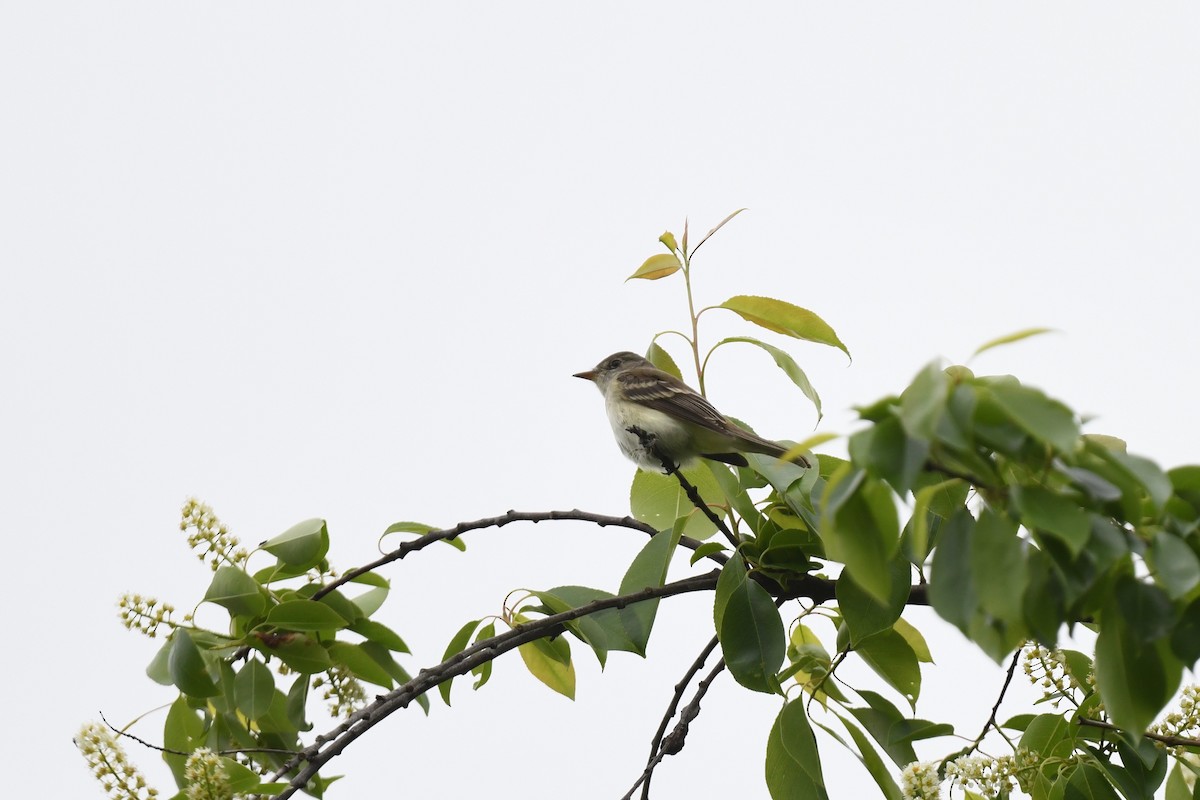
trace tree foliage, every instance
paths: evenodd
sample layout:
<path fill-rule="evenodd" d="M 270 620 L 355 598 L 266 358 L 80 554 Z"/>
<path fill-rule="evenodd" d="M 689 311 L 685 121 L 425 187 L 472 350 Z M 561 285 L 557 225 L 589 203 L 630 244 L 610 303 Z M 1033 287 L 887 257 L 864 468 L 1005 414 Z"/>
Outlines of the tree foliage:
<path fill-rule="evenodd" d="M 329 566 L 330 533 L 323 520 L 307 520 L 246 553 L 206 505 L 189 500 L 181 525 L 214 574 L 202 602 L 223 611 L 228 624 L 204 627 L 165 604 L 133 594 L 120 603 L 127 627 L 167 638 L 146 672 L 153 681 L 179 689 L 158 739 L 183 797 L 324 795 L 337 778 L 323 773 L 326 762 L 394 712 L 416 703 L 429 714 L 433 689 L 450 705 L 454 678 L 470 676 L 476 691 L 490 680 L 492 660 L 515 648 L 531 673 L 553 691 L 575 696 L 574 652 L 582 645 L 603 664 L 614 651 L 645 655 L 659 601 L 684 593 L 712 592 L 714 638 L 685 675 L 653 739 L 652 754 L 627 797 L 648 795 L 654 769 L 682 747 L 705 690 L 725 672 L 746 690 L 778 695 L 781 708 L 767 739 L 764 779 L 773 798 L 826 798 L 818 737 L 853 751 L 885 798 L 932 798 L 947 785 L 961 786 L 967 797 L 1005 797 L 1019 789 L 1037 799 L 1152 797 L 1163 784 L 1169 800 L 1193 797 L 1200 747 L 1200 693 L 1185 688 L 1176 711 L 1163 715 L 1200 650 L 1200 465 L 1165 470 L 1115 438 L 1084 432 L 1075 410 L 1012 376 L 979 376 L 964 366 L 932 363 L 900 391 L 858 409 L 864 426 L 847 439 L 848 459 L 810 450 L 831 438 L 824 434 L 796 444 L 813 468 L 752 454 L 746 468 L 715 464 L 634 475 L 630 517 L 580 512 L 517 512 L 443 528 L 409 521 L 394 523 L 386 533 L 416 535 L 377 561 L 339 575 Z M 443 661 L 411 675 L 411 655 L 401 635 L 380 620 L 396 561 L 438 542 L 464 549 L 464 534 L 513 522 L 576 519 L 644 531 L 647 542 L 611 590 L 564 585 L 509 597 L 502 617 L 448 623 Z M 713 351 L 730 343 L 762 348 L 820 414 L 821 398 L 798 363 L 783 347 L 747 335 L 725 338 L 702 350 L 699 322 L 710 311 L 729 311 L 772 335 L 851 353 L 830 325 L 810 310 L 779 299 L 741 295 L 697 310 L 691 281 L 693 255 L 736 211 L 689 249 L 688 230 L 659 237 L 667 252 L 650 256 L 629 279 L 659 280 L 682 275 L 690 329 L 662 331 L 651 340 L 646 357 L 677 377 L 684 373 L 660 339 L 683 338 L 701 392 Z M 911 605 L 928 605 L 995 661 L 1009 665 L 986 724 L 965 746 L 950 724 L 918 716 L 922 682 L 932 658 L 922 633 L 902 616 Z M 89 726 L 77 739 L 90 764 L 120 763 L 121 783 L 105 783 L 113 797 L 144 797 L 117 742 L 100 726 Z M 1016 668 L 1021 665 L 1046 691 L 1041 711 L 1000 719 L 997 713 Z M 345 720 L 319 737 L 311 736 L 310 708 L 324 698 Z M 1057 649 L 1065 629 L 1094 630 L 1094 653 Z M 878 682 L 851 686 L 837 670 L 853 658 L 870 667 Z M 668 583 L 667 567 L 680 547 L 692 551 L 693 576 Z M 978 352 L 1046 331 L 1033 328 L 987 342 Z M 1000 756 L 979 750 L 989 735 L 1005 750 Z M 919 762 L 915 745 L 941 757 Z M 721 656 L 698 681 L 715 651 Z"/>

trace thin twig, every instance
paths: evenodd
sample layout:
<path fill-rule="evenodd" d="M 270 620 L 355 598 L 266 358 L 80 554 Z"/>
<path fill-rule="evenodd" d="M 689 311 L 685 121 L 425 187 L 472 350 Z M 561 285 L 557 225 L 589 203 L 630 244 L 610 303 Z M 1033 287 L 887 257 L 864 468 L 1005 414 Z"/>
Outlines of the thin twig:
<path fill-rule="evenodd" d="M 278 779 L 295 769 L 303 761 L 309 762 L 289 781 L 289 787 L 276 796 L 275 800 L 285 800 L 304 788 L 325 764 L 338 755 L 351 743 L 392 713 L 407 706 L 415 699 L 443 683 L 526 643 L 561 633 L 564 623 L 611 608 L 623 608 L 642 601 L 700 591 L 709 591 L 715 588 L 719 569 L 706 574 L 694 576 L 657 587 L 649 587 L 629 594 L 596 600 L 564 612 L 517 625 L 505 633 L 478 642 L 431 668 L 423 669 L 411 680 L 384 695 L 354 714 L 330 732 L 317 738 L 313 744 L 276 771 L 274 778 Z"/>
<path fill-rule="evenodd" d="M 154 744 L 122 729 L 117 728 L 107 720 L 103 712 L 99 712 L 100 718 L 109 729 L 120 737 L 127 738 L 149 749 L 168 754 L 183 756 L 189 756 L 193 754 L 189 751 L 182 751 Z M 303 755 L 300 751 L 276 748 L 234 748 L 215 751 L 217 755 L 227 756 L 231 755 L 256 753 L 280 755 L 293 757 Z"/>
<path fill-rule="evenodd" d="M 968 755 L 979 747 L 989 730 L 994 729 L 1007 740 L 1009 739 L 1003 732 L 997 722 L 997 714 L 1009 688 L 1022 652 L 1022 648 L 1018 647 L 1014 652 L 1002 686 L 988 719 L 979 734 L 971 744 L 959 751 L 945 757 L 942 761 L 939 770 L 952 760 L 961 756 Z"/>
<path fill-rule="evenodd" d="M 1185 747 L 1200 748 L 1200 740 L 1172 735 L 1157 734 L 1149 732 L 1142 732 L 1142 737 L 1159 742 L 1171 747 Z M 1109 723 L 1084 717 L 1079 717 L 1075 720 L 1080 726 L 1093 727 L 1114 732 L 1125 732 L 1123 729 Z"/>
<path fill-rule="evenodd" d="M 538 522 L 556 520 L 571 520 L 591 522 L 601 527 L 613 526 L 634 529 L 652 536 L 659 532 L 651 526 L 630 516 L 620 517 L 600 514 L 575 509 L 567 511 L 525 512 L 512 510 L 497 516 L 459 523 L 452 527 L 427 533 L 417 538 L 405 542 L 376 560 L 348 571 L 313 594 L 312 599 L 318 599 L 355 578 L 387 564 L 405 558 L 408 554 L 425 548 L 436 542 L 452 540 L 465 532 L 492 527 L 502 527 L 516 521 Z M 704 543 L 690 537 L 681 537 L 680 545 L 695 550 Z M 724 564 L 729 558 L 721 553 L 712 553 L 709 558 L 719 564 Z"/>
<path fill-rule="evenodd" d="M 630 426 L 625 430 L 637 436 L 641 445 L 652 453 L 660 462 L 665 471 L 676 478 L 694 506 L 702 512 L 726 538 L 736 550 L 739 543 L 737 539 L 724 523 L 701 497 L 695 486 L 690 483 L 682 473 L 679 466 L 660 449 L 654 435 L 637 426 Z"/>
<path fill-rule="evenodd" d="M 675 715 L 683 695 L 693 678 L 703 667 L 708 658 L 719 644 L 719 640 L 715 635 L 703 649 L 674 688 L 673 696 L 653 738 L 648 761 L 644 773 L 644 783 L 643 798 L 648 797 L 649 786 L 652 772 L 654 767 L 661 758 L 660 748 L 668 726 Z"/>
<path fill-rule="evenodd" d="M 639 786 L 643 787 L 642 799 L 647 800 L 649 796 L 649 780 L 654 770 L 666 755 L 675 755 L 683 749 L 690 724 L 698 715 L 700 710 L 700 702 L 719 673 L 725 669 L 725 662 L 722 658 L 697 686 L 696 693 L 692 700 L 680 713 L 680 720 L 670 734 L 663 739 L 660 749 L 651 760 L 642 774 L 621 800 L 631 800 L 633 794 Z"/>

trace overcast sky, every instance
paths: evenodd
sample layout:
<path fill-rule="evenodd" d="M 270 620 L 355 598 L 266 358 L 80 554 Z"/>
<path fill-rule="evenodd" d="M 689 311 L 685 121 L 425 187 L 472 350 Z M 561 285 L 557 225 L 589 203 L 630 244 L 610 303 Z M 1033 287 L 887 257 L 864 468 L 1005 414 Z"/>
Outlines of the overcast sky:
<path fill-rule="evenodd" d="M 1200 10 L 1190 3 L 1008 3 L 229 3 L 23 2 L 0 9 L 0 368 L 0 488 L 8 537 L 5 753 L 26 767 L 7 776 L 11 796 L 100 797 L 69 739 L 100 711 L 121 724 L 172 698 L 141 673 L 157 644 L 121 629 L 114 602 L 123 591 L 146 591 L 183 606 L 201 595 L 209 577 L 177 531 L 178 507 L 189 494 L 208 502 L 245 542 L 259 542 L 310 516 L 327 518 L 339 568 L 371 560 L 381 530 L 402 518 L 447 525 L 516 508 L 626 512 L 631 468 L 614 447 L 595 388 L 570 377 L 616 349 L 643 350 L 654 332 L 687 324 L 680 281 L 624 283 L 665 229 L 703 231 L 737 207 L 750 208 L 706 245 L 693 270 L 700 304 L 743 293 L 773 295 L 813 309 L 836 328 L 855 358 L 811 344 L 787 344 L 822 393 L 828 414 L 818 430 L 853 431 L 852 407 L 899 390 L 930 359 L 964 360 L 985 339 L 1037 324 L 1062 332 L 983 355 L 976 371 L 1015 374 L 1095 417 L 1088 429 L 1116 435 L 1168 467 L 1200 457 L 1195 427 L 1200 237 Z M 577 647 L 578 700 L 573 704 L 539 686 L 509 657 L 481 693 L 456 685 L 454 709 L 399 713 L 329 766 L 349 775 L 330 797 L 619 797 L 636 777 L 672 686 L 711 634 L 710 598 L 665 602 L 648 662 L 617 653 L 604 673 Z M 463 621 L 496 612 L 509 589 L 577 583 L 612 589 L 642 541 L 634 532 L 545 524 L 476 532 L 465 554 L 438 547 L 388 569 L 395 589 L 380 616 L 410 641 L 409 669 L 433 664 Z M 766 797 L 761 758 L 778 701 L 724 681 L 712 691 L 681 755 L 666 761 L 654 780 L 662 797 Z M 728 347 L 711 362 L 709 397 L 768 437 L 802 439 L 814 430 L 812 408 L 762 352 Z M 951 719 L 972 737 L 984 722 L 1001 676 L 954 631 L 916 610 L 939 665 L 926 671 L 922 716 Z M 853 797 L 870 782 L 856 765 L 823 740 L 832 796 Z M 738 320 L 710 315 L 701 336 L 760 335 Z M 171 783 L 155 753 L 129 750 L 167 797 Z M 159 711 L 135 729 L 150 740 L 162 735 Z"/>

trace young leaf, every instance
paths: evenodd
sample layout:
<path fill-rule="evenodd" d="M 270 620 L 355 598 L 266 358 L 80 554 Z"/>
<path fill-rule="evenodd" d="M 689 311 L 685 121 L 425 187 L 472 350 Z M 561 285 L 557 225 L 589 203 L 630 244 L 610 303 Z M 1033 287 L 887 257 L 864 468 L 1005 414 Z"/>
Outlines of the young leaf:
<path fill-rule="evenodd" d="M 451 639 L 442 657 L 442 661 L 447 661 L 453 656 L 465 649 L 470 638 L 482 620 L 471 620 L 463 625 Z M 451 678 L 439 684 L 438 689 L 441 696 L 446 705 L 450 706 L 450 696 L 453 679 Z"/>
<path fill-rule="evenodd" d="M 626 281 L 634 279 L 657 280 L 670 275 L 679 270 L 682 266 L 677 256 L 673 253 L 651 255 Z"/>
<path fill-rule="evenodd" d="M 389 534 L 398 532 L 415 533 L 423 535 L 433 531 L 438 530 L 438 528 L 423 523 L 408 521 L 402 521 L 391 524 L 384 532 L 384 536 Z M 451 539 L 442 539 L 441 541 L 461 551 L 466 551 L 466 544 L 458 536 Z"/>
<path fill-rule="evenodd" d="M 294 631 L 310 631 L 337 630 L 347 627 L 348 622 L 328 605 L 317 601 L 305 600 L 289 600 L 274 606 L 267 614 L 266 623 L 279 628 Z"/>
<path fill-rule="evenodd" d="M 768 738 L 765 766 L 766 781 L 772 800 L 829 800 L 822 773 L 820 757 L 812 730 L 804 710 L 804 699 L 798 699 L 785 705 L 776 719 Z"/>
<path fill-rule="evenodd" d="M 520 655 L 531 674 L 551 689 L 573 700 L 575 692 L 575 673 L 570 657 L 569 644 L 565 638 L 559 637 L 553 640 L 539 639 L 519 646 Z"/>
<path fill-rule="evenodd" d="M 670 251 L 672 252 L 677 251 L 678 247 L 675 237 L 670 231 L 666 231 L 659 237 L 659 241 Z"/>
<path fill-rule="evenodd" d="M 714 234 L 727 223 L 743 211 L 745 211 L 745 208 L 739 208 L 728 215 L 715 226 L 707 232 L 702 239 L 689 254 L 689 258 Z M 686 240 L 685 245 L 686 248 Z"/>
<path fill-rule="evenodd" d="M 652 341 L 647 350 L 646 357 L 655 367 L 676 377 L 682 379 L 682 372 L 674 360 L 669 353 L 654 341 Z"/>
<path fill-rule="evenodd" d="M 671 556 L 678 541 L 678 534 L 671 530 L 665 530 L 652 537 L 635 558 L 622 580 L 619 591 L 621 595 L 632 593 L 648 587 L 658 587 L 664 583 Z M 657 598 L 639 602 L 620 610 L 620 618 L 635 653 L 644 657 L 658 606 Z"/>
<path fill-rule="evenodd" d="M 683 534 L 704 540 L 714 533 L 716 528 L 708 518 L 695 507 L 674 476 L 642 470 L 636 470 L 630 490 L 630 506 L 633 517 L 659 530 L 671 529 L 679 519 L 685 518 L 686 522 L 682 530 Z M 700 465 L 682 471 L 684 476 L 696 487 L 701 497 L 710 503 L 722 497 L 721 489 L 711 472 Z M 727 517 L 725 509 L 719 506 L 711 506 L 720 517 Z"/>
<path fill-rule="evenodd" d="M 739 295 L 730 298 L 718 306 L 735 312 L 748 321 L 772 331 L 796 338 L 838 348 L 850 356 L 849 351 L 829 325 L 813 312 L 787 302 L 767 297 Z"/>
<path fill-rule="evenodd" d="M 972 359 L 984 352 L 993 348 L 1047 333 L 1055 332 L 1055 329 L 1043 327 L 1034 327 L 1015 332 L 992 339 L 979 346 L 973 353 L 971 357 Z"/>
<path fill-rule="evenodd" d="M 718 347 L 727 343 L 740 342 L 754 345 L 764 350 L 772 357 L 776 364 L 792 381 L 813 404 L 816 410 L 818 423 L 823 416 L 820 397 L 804 372 L 788 353 L 779 348 L 751 337 L 730 337 L 722 340 L 713 346 L 710 353 Z"/>

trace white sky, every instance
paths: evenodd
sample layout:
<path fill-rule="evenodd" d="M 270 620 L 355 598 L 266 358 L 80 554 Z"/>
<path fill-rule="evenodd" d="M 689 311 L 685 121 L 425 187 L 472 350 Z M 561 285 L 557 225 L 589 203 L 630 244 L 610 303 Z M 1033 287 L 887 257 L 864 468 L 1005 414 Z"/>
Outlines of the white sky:
<path fill-rule="evenodd" d="M 643 349 L 654 331 L 686 324 L 681 284 L 621 282 L 687 214 L 700 233 L 736 207 L 750 208 L 702 250 L 694 275 L 701 304 L 744 293 L 773 295 L 814 309 L 834 326 L 856 357 L 805 343 L 790 347 L 826 400 L 825 430 L 853 430 L 852 406 L 898 390 L 930 358 L 963 359 L 985 339 L 1036 324 L 1064 331 L 980 357 L 977 371 L 1012 372 L 1098 417 L 1092 426 L 1169 465 L 1197 459 L 1195 311 L 1200 250 L 1200 9 L 1191 3 L 1006 3 L 409 3 L 7 3 L 0 11 L 0 369 L 0 483 L 9 544 L 5 751 L 27 766 L 6 778 L 12 796 L 100 797 L 69 739 L 98 710 L 123 723 L 171 697 L 141 675 L 157 644 L 121 630 L 114 600 L 134 589 L 186 604 L 209 580 L 176 531 L 178 505 L 191 493 L 210 503 L 246 542 L 261 541 L 312 515 L 327 518 L 342 569 L 372 558 L 380 530 L 400 518 L 446 525 L 515 508 L 625 512 L 631 469 L 613 445 L 595 390 L 569 376 L 617 349 Z M 712 632 L 708 598 L 664 603 L 649 662 L 615 654 L 604 676 L 578 647 L 579 699 L 574 705 L 542 688 L 510 657 L 480 694 L 456 684 L 454 709 L 398 714 L 330 766 L 348 776 L 330 797 L 517 795 L 618 798 L 637 775 L 672 686 Z M 631 532 L 545 524 L 475 533 L 466 555 L 438 547 L 389 570 L 395 589 L 381 615 L 411 643 L 410 669 L 434 663 L 463 620 L 496 612 L 508 589 L 579 583 L 611 589 L 643 540 Z M 761 759 L 777 701 L 723 681 L 710 695 L 681 755 L 665 763 L 654 780 L 661 797 L 765 797 Z M 730 348 L 712 361 L 710 397 L 769 437 L 803 439 L 815 424 L 806 402 L 763 353 Z M 940 666 L 926 672 L 923 717 L 951 716 L 972 737 L 986 718 L 1000 675 L 955 632 L 917 611 Z M 857 797 L 870 779 L 824 742 L 832 796 Z M 170 783 L 156 755 L 129 749 L 167 796 Z M 755 330 L 713 313 L 705 339 Z M 135 730 L 158 739 L 161 711 Z"/>

